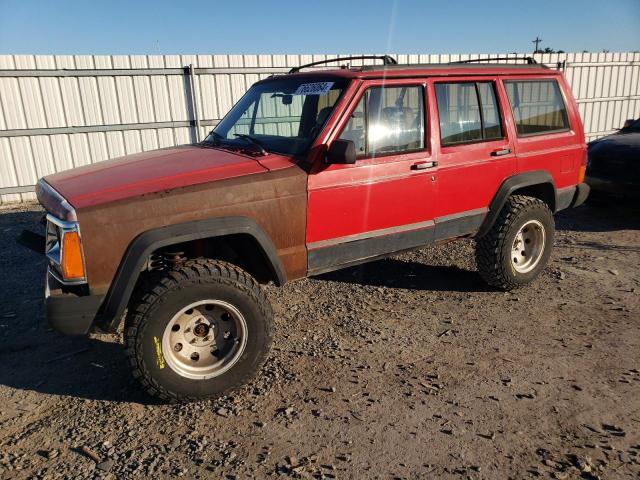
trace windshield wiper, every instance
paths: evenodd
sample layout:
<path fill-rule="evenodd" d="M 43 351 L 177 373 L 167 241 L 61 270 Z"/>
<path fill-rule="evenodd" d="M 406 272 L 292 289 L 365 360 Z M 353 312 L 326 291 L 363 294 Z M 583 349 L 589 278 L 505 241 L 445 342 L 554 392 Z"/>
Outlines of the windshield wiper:
<path fill-rule="evenodd" d="M 259 150 L 260 154 L 264 156 L 268 155 L 267 151 L 262 144 L 262 143 L 253 137 L 247 134 L 241 134 L 236 133 L 234 136 L 247 140 L 250 144 L 254 145 Z"/>

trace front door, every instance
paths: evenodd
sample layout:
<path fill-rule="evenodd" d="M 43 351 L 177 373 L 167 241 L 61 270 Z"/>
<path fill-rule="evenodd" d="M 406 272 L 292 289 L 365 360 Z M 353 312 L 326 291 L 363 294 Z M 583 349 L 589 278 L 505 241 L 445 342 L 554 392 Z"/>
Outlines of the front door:
<path fill-rule="evenodd" d="M 349 165 L 324 165 L 309 176 L 308 197 L 307 238 L 309 273 L 319 273 L 380 256 L 430 243 L 433 237 L 433 216 L 436 187 L 437 164 L 433 161 L 426 134 L 426 108 L 425 83 L 420 81 L 394 80 L 373 80 L 363 82 L 346 113 L 329 137 L 328 143 L 337 138 L 353 141 L 358 155 L 356 163 Z"/>

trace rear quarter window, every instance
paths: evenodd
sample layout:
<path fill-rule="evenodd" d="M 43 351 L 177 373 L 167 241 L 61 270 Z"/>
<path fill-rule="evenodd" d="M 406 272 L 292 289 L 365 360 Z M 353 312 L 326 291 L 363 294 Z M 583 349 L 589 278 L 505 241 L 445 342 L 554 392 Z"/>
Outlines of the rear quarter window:
<path fill-rule="evenodd" d="M 534 135 L 569 130 L 569 124 L 566 107 L 557 80 L 505 80 L 504 84 L 513 114 L 518 136 Z"/>

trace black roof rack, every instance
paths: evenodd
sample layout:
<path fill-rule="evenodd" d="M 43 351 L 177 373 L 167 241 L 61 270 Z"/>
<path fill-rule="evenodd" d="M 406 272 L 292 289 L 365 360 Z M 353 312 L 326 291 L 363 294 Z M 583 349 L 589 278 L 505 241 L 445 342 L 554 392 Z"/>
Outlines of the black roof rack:
<path fill-rule="evenodd" d="M 302 65 L 297 67 L 293 67 L 289 72 L 290 74 L 295 73 L 301 70 L 301 69 L 313 66 L 342 61 L 349 60 L 382 60 L 383 65 L 394 65 L 398 62 L 392 57 L 388 55 L 377 56 L 373 55 L 363 55 L 361 56 L 353 56 L 330 59 L 318 61 Z"/>
<path fill-rule="evenodd" d="M 493 68 L 499 68 L 520 69 L 525 70 L 529 69 L 550 68 L 543 64 L 529 64 L 525 63 L 515 64 L 508 64 L 495 62 L 493 63 L 471 63 L 452 62 L 448 63 L 413 64 L 374 65 L 366 65 L 358 68 L 361 72 L 384 71 L 388 71 L 406 69 L 423 69 L 427 70 L 448 69 L 470 70 L 490 67 Z"/>
<path fill-rule="evenodd" d="M 451 62 L 449 63 L 478 63 L 495 61 L 510 60 L 524 60 L 527 64 L 531 65 L 539 63 L 531 56 L 525 56 L 523 57 L 499 57 L 483 58 L 463 60 Z"/>

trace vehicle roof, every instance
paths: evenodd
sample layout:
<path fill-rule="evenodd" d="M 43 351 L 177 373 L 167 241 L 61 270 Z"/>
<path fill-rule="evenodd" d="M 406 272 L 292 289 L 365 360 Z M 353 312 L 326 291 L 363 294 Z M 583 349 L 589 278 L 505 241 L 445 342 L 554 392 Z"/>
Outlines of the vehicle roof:
<path fill-rule="evenodd" d="M 301 77 L 329 77 L 350 79 L 355 78 L 399 78 L 433 76 L 498 75 L 560 75 L 559 71 L 551 69 L 541 64 L 515 64 L 493 63 L 445 63 L 443 64 L 414 64 L 370 65 L 349 68 L 327 69 L 315 69 L 270 77 L 280 79 L 288 77 L 296 78 Z"/>

